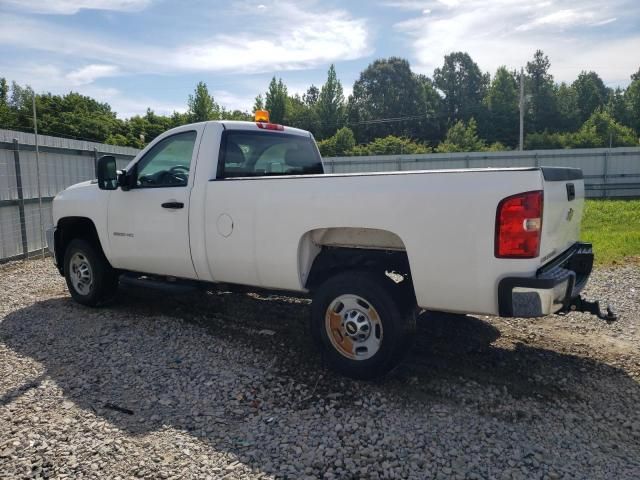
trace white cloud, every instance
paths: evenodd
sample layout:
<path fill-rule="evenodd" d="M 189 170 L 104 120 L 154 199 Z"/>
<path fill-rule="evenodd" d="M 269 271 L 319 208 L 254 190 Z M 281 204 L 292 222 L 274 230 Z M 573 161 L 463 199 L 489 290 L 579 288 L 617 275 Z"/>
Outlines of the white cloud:
<path fill-rule="evenodd" d="M 337 61 L 357 59 L 370 53 L 369 38 L 366 21 L 354 17 L 344 9 L 323 10 L 316 1 L 273 1 L 257 4 L 253 1 L 233 2 L 231 16 L 241 17 L 248 28 L 244 31 L 235 31 L 231 34 L 219 34 L 212 38 L 188 45 L 178 46 L 171 54 L 171 62 L 179 68 L 187 70 L 199 70 L 253 73 L 311 68 Z"/>
<path fill-rule="evenodd" d="M 534 20 L 526 24 L 520 25 L 515 29 L 518 31 L 524 31 L 533 29 L 538 27 L 547 26 L 567 27 L 569 26 L 592 23 L 596 13 L 592 11 L 579 11 L 572 9 L 563 9 L 546 15 L 535 18 Z"/>
<path fill-rule="evenodd" d="M 8 6 L 14 9 L 35 13 L 72 15 L 83 9 L 105 10 L 116 11 L 139 11 L 145 9 L 151 2 L 151 0 L 0 0 L 0 6 Z"/>
<path fill-rule="evenodd" d="M 262 9 L 252 8 L 245 21 L 246 31 L 236 31 L 232 34 L 219 34 L 212 37 L 194 40 L 187 44 L 173 44 L 169 46 L 128 43 L 120 39 L 100 37 L 95 34 L 16 15 L 6 15 L 5 27 L 0 30 L 0 44 L 63 54 L 90 61 L 109 62 L 125 72 L 170 73 L 178 71 L 199 71 L 241 73 L 255 73 L 310 68 L 342 60 L 349 60 L 359 58 L 370 53 L 369 37 L 365 20 L 354 18 L 344 10 L 313 11 L 306 8 L 316 2 L 300 5 L 291 2 L 277 2 L 277 8 L 273 6 Z M 263 20 L 254 22 L 252 15 Z M 247 4 L 240 4 L 240 8 L 247 8 Z"/>
<path fill-rule="evenodd" d="M 90 59 L 98 59 L 102 62 L 108 62 L 117 65 L 127 63 L 134 65 L 139 61 L 143 55 L 140 51 L 130 50 L 133 46 L 124 44 L 117 40 L 101 37 L 91 33 L 52 24 L 48 22 L 18 15 L 5 14 L 3 20 L 3 25 L 0 31 L 0 45 L 3 45 L 69 56 L 75 60 Z M 153 53 L 160 55 L 159 49 Z"/>
<path fill-rule="evenodd" d="M 596 70 L 606 81 L 624 83 L 631 73 L 637 69 L 637 59 L 628 53 L 640 50 L 640 31 L 634 29 L 625 35 L 612 35 L 613 28 L 605 32 L 603 26 L 614 22 L 622 11 L 631 16 L 640 17 L 639 5 L 633 0 L 614 0 L 604 3 L 597 0 L 563 0 L 535 2 L 528 0 L 470 0 L 463 2 L 452 0 L 436 1 L 394 0 L 386 5 L 422 12 L 429 8 L 430 13 L 397 23 L 394 28 L 408 37 L 416 62 L 415 68 L 419 71 L 431 75 L 434 69 L 442 65 L 444 55 L 453 51 L 467 51 L 482 69 L 492 72 L 505 63 L 510 68 L 523 67 L 537 49 L 543 50 L 551 59 L 551 71 L 558 81 L 572 81 L 581 70 Z M 601 37 L 608 32 L 609 37 Z"/>
<path fill-rule="evenodd" d="M 229 110 L 251 111 L 255 100 L 255 95 L 240 95 L 224 90 L 213 90 L 211 93 L 217 103 Z"/>
<path fill-rule="evenodd" d="M 113 76 L 119 74 L 119 69 L 117 66 L 111 65 L 91 64 L 68 73 L 66 77 L 71 83 L 73 85 L 83 85 L 93 83 L 96 79 L 100 78 Z"/>
<path fill-rule="evenodd" d="M 175 111 L 182 113 L 186 112 L 186 102 L 178 104 L 164 101 L 160 99 L 148 97 L 132 97 L 116 89 L 87 89 L 80 93 L 96 98 L 109 103 L 113 111 L 117 112 L 117 116 L 122 119 L 129 118 L 135 115 L 142 115 L 146 112 L 147 108 L 151 108 L 156 114 L 163 115 L 170 115 Z"/>

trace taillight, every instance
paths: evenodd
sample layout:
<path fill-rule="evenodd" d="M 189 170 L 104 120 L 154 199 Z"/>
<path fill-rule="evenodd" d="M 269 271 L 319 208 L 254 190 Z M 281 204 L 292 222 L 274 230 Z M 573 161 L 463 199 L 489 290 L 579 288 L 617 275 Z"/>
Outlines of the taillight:
<path fill-rule="evenodd" d="M 284 126 L 279 124 L 268 123 L 262 122 L 256 122 L 256 124 L 259 128 L 268 130 L 283 131 L 284 131 Z"/>
<path fill-rule="evenodd" d="M 498 205 L 496 219 L 495 256 L 499 258 L 534 258 L 539 255 L 542 224 L 543 202 L 543 191 L 531 191 L 504 198 Z"/>

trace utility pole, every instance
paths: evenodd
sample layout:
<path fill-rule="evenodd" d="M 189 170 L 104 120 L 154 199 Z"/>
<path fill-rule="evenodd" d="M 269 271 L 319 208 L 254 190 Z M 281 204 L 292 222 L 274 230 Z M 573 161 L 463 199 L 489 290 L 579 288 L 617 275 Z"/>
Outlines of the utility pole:
<path fill-rule="evenodd" d="M 36 101 L 36 95 L 34 91 L 32 98 L 34 130 L 35 136 L 36 171 L 37 181 L 37 186 L 39 205 L 39 217 L 40 235 L 42 250 L 42 258 L 46 257 L 45 256 L 44 223 L 43 221 L 42 204 L 41 182 L 40 177 L 40 170 L 39 147 L 37 124 Z"/>
<path fill-rule="evenodd" d="M 521 66 L 520 81 L 520 85 L 519 108 L 519 150 L 523 152 L 523 139 L 524 117 L 525 98 L 524 95 L 524 76 L 523 69 Z"/>

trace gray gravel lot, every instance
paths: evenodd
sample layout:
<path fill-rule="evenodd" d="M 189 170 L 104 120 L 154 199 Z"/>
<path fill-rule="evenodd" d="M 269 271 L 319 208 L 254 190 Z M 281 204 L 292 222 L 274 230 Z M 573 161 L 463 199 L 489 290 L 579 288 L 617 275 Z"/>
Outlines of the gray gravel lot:
<path fill-rule="evenodd" d="M 586 293 L 611 299 L 621 312 L 619 323 L 610 325 L 583 314 L 532 320 L 426 314 L 420 318 L 416 347 L 398 370 L 383 380 L 368 383 L 346 380 L 324 370 L 307 332 L 308 301 L 300 299 L 219 292 L 166 293 L 137 288 L 122 289 L 116 303 L 104 309 L 89 309 L 73 303 L 49 259 L 10 264 L 0 267 L 0 478 L 304 478 L 446 478 L 475 479 L 640 478 L 640 266 L 596 270 Z"/>

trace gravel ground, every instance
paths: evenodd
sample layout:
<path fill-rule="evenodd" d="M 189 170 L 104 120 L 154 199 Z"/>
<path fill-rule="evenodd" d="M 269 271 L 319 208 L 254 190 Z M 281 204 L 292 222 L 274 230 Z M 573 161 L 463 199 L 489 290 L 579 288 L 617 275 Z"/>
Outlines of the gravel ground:
<path fill-rule="evenodd" d="M 177 294 L 137 288 L 122 288 L 116 303 L 104 309 L 88 309 L 72 302 L 50 260 L 13 263 L 0 267 L 0 477 L 5 478 L 290 478 L 397 478 L 522 479 L 539 478 L 640 479 L 640 266 L 596 270 L 586 293 L 613 300 L 621 315 L 617 324 L 610 325 L 584 314 L 531 320 L 427 314 L 420 316 L 417 345 L 400 368 L 383 380 L 368 383 L 345 380 L 324 369 L 307 333 L 308 302 L 302 299 L 221 292 L 182 292 Z"/>

